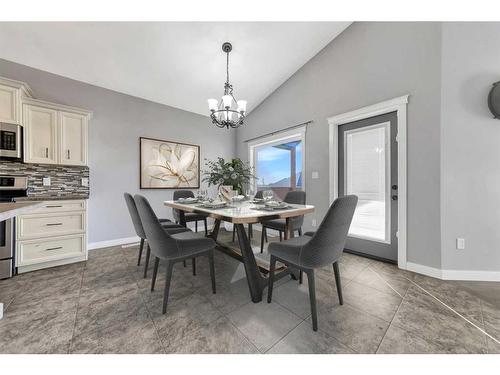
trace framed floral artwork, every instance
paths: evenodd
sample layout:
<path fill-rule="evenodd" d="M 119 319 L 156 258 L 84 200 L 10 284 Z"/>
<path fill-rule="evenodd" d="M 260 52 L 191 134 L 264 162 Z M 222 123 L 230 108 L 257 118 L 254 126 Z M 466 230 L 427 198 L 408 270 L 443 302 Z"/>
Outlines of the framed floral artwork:
<path fill-rule="evenodd" d="M 199 188 L 200 182 L 200 146 L 170 141 L 140 137 L 140 189 L 168 189 L 187 188 L 195 189 Z"/>

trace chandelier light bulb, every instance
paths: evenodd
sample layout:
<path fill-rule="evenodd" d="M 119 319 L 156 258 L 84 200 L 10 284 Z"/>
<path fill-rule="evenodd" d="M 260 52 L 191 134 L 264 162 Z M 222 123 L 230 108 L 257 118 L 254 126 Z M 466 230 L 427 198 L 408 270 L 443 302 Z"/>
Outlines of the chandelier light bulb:
<path fill-rule="evenodd" d="M 245 113 L 246 111 L 247 101 L 245 100 L 238 100 L 237 103 L 238 108 L 238 112 L 242 112 Z"/>
<path fill-rule="evenodd" d="M 218 108 L 218 101 L 215 99 L 208 99 L 208 106 L 210 111 L 216 111 Z"/>
<path fill-rule="evenodd" d="M 222 99 L 224 108 L 231 108 L 232 102 L 232 96 L 230 95 L 225 95 L 221 97 L 223 98 Z"/>

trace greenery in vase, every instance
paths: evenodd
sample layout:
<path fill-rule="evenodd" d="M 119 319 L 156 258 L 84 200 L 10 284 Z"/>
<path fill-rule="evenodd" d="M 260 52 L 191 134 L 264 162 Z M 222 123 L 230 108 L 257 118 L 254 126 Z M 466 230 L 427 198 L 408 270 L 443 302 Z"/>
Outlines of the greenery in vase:
<path fill-rule="evenodd" d="M 223 185 L 229 185 L 233 187 L 233 190 L 237 190 L 239 194 L 243 194 L 244 186 L 248 184 L 251 180 L 256 178 L 251 167 L 240 159 L 236 158 L 226 162 L 223 158 L 219 157 L 214 161 L 205 159 L 207 169 L 203 171 L 204 176 L 202 181 L 207 182 L 209 186 L 214 185 L 218 186 Z"/>

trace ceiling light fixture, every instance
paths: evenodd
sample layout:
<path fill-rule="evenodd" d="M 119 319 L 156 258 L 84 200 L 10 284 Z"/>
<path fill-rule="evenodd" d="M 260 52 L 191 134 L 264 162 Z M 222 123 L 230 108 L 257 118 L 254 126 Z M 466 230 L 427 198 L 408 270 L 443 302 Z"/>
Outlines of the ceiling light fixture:
<path fill-rule="evenodd" d="M 237 128 L 242 125 L 243 125 L 246 112 L 247 100 L 236 100 L 233 94 L 233 88 L 229 81 L 229 54 L 232 49 L 231 43 L 226 42 L 222 44 L 222 49 L 227 55 L 226 73 L 227 73 L 226 81 L 224 85 L 224 94 L 219 102 L 217 99 L 208 99 L 208 104 L 210 112 L 210 118 L 212 119 L 212 123 L 221 128 Z"/>

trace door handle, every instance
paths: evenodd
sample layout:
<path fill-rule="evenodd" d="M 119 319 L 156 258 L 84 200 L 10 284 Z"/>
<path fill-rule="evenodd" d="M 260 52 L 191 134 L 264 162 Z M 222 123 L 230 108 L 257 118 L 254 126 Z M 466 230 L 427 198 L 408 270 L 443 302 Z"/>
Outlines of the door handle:
<path fill-rule="evenodd" d="M 393 185 L 391 186 L 392 190 L 398 190 L 398 185 Z"/>
<path fill-rule="evenodd" d="M 394 201 L 398 200 L 398 196 L 396 195 L 392 195 L 391 199 L 392 197 L 392 201 L 393 199 Z"/>

